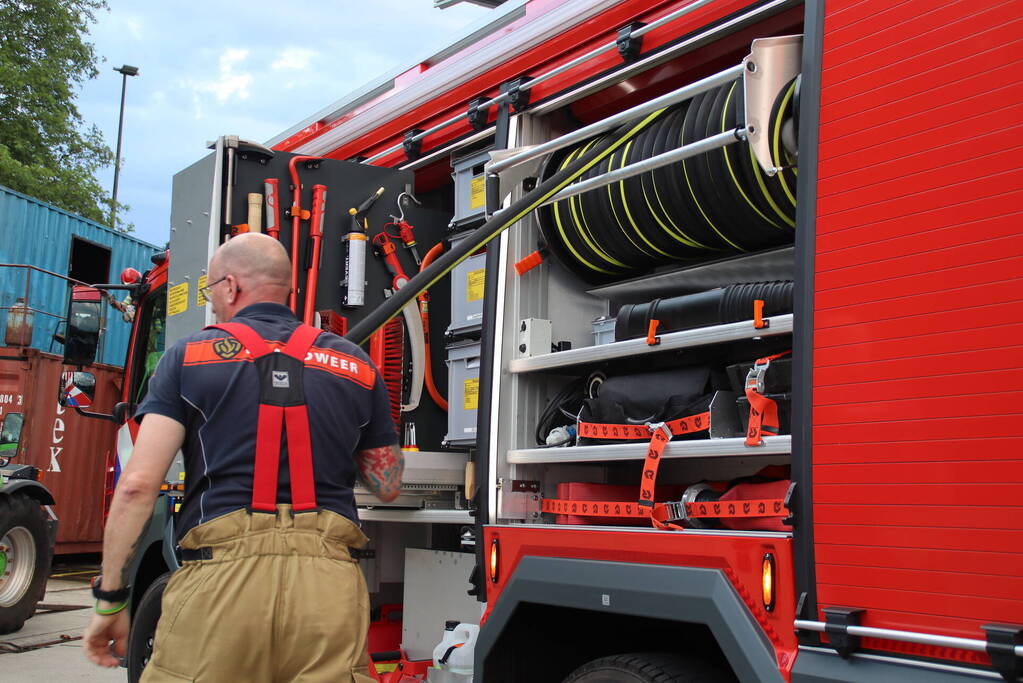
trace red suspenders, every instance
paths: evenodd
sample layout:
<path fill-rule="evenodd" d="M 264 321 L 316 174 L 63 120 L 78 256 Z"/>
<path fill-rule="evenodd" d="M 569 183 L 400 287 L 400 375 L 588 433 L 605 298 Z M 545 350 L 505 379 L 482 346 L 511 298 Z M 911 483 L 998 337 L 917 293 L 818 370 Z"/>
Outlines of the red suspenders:
<path fill-rule="evenodd" d="M 260 396 L 254 466 L 252 510 L 274 512 L 276 507 L 282 431 L 286 426 L 291 484 L 292 509 L 296 511 L 312 510 L 317 508 L 313 472 L 311 436 L 303 383 L 304 362 L 307 353 L 322 330 L 302 324 L 292 334 L 281 353 L 274 352 L 264 339 L 250 327 L 241 323 L 224 323 L 209 326 L 226 332 L 238 340 L 251 356 L 259 374 Z"/>

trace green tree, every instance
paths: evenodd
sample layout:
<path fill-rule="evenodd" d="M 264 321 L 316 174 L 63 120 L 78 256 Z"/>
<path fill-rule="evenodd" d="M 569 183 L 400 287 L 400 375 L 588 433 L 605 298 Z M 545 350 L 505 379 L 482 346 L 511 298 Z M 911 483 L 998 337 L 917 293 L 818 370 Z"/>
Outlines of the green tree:
<path fill-rule="evenodd" d="M 92 44 L 84 38 L 98 11 L 106 9 L 106 0 L 0 0 L 0 184 L 104 224 L 109 214 L 109 196 L 96 178 L 96 171 L 113 163 L 113 155 L 96 125 L 85 126 L 76 104 L 77 90 L 84 82 L 97 76 L 99 59 Z"/>

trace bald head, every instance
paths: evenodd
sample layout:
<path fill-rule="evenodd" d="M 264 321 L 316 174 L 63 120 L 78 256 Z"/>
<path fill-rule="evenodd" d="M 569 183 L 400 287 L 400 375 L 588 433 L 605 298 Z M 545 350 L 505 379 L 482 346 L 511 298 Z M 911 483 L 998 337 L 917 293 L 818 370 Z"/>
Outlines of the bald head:
<path fill-rule="evenodd" d="M 218 248 L 210 262 L 208 280 L 213 282 L 232 276 L 222 294 L 229 295 L 229 300 L 218 301 L 221 297 L 214 297 L 213 302 L 218 319 L 222 319 L 222 313 L 227 316 L 224 320 L 230 319 L 236 311 L 250 304 L 262 302 L 282 303 L 287 300 L 290 290 L 291 266 L 285 248 L 275 239 L 263 233 L 246 233 L 233 238 Z"/>

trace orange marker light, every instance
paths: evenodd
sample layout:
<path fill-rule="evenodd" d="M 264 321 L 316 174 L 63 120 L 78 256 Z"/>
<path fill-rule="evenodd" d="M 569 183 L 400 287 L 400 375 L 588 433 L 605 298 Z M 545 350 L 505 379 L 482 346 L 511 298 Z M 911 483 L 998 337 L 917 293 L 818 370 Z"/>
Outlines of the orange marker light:
<path fill-rule="evenodd" d="M 762 598 L 765 609 L 769 612 L 773 610 L 775 602 L 775 560 L 772 553 L 768 553 L 764 555 L 762 563 Z"/>
<path fill-rule="evenodd" d="M 499 553 L 499 547 L 498 540 L 495 538 L 492 542 L 490 552 L 490 566 L 489 564 L 490 578 L 491 582 L 496 584 L 498 581 Z"/>

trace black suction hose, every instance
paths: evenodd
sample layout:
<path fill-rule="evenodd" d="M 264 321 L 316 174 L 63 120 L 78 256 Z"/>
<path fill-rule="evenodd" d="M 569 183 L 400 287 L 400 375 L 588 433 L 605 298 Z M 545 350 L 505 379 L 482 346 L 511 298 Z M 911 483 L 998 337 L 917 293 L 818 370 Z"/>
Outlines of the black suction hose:
<path fill-rule="evenodd" d="M 362 344 L 377 330 L 398 314 L 407 303 L 445 276 L 456 266 L 503 231 L 529 214 L 545 201 L 569 185 L 598 163 L 612 154 L 630 139 L 637 135 L 667 110 L 661 109 L 637 121 L 629 122 L 604 137 L 584 154 L 541 183 L 534 189 L 491 218 L 451 249 L 438 258 L 433 264 L 410 279 L 408 283 L 349 330 L 345 338 L 357 344 Z"/>

